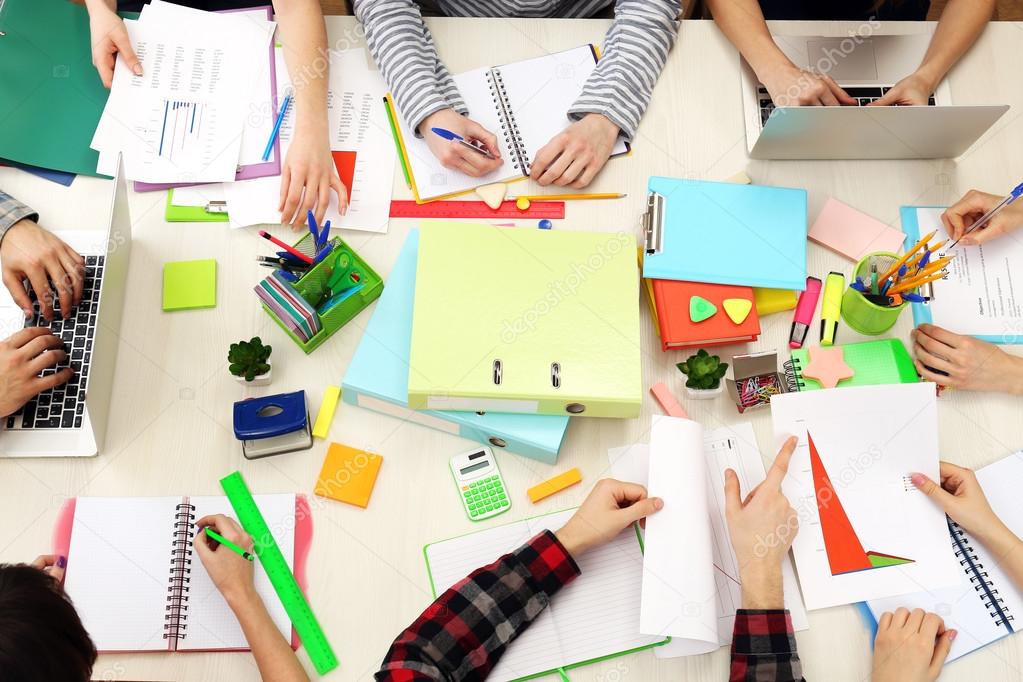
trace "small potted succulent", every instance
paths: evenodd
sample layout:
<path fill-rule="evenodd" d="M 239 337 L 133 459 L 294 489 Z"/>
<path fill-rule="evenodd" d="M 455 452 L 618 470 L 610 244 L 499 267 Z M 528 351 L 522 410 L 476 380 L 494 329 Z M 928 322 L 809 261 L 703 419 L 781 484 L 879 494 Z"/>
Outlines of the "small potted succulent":
<path fill-rule="evenodd" d="M 676 365 L 680 372 L 688 376 L 685 385 L 689 397 L 697 399 L 710 399 L 722 393 L 724 387 L 722 381 L 728 367 L 728 363 L 722 363 L 719 356 L 710 354 L 704 349 L 699 349 L 697 353 L 683 362 Z"/>
<path fill-rule="evenodd" d="M 228 355 L 229 370 L 239 383 L 255 386 L 264 386 L 269 384 L 271 380 L 271 367 L 269 363 L 272 347 L 268 345 L 264 345 L 258 336 L 248 341 L 244 340 L 231 344 Z"/>

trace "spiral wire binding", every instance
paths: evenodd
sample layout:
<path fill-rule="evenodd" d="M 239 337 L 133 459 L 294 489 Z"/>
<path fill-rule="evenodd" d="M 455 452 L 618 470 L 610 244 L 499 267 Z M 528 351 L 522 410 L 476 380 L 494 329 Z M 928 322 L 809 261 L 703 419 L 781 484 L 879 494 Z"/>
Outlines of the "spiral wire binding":
<path fill-rule="evenodd" d="M 499 69 L 495 68 L 488 71 L 486 76 L 493 101 L 501 108 L 501 128 L 506 144 L 514 153 L 516 157 L 513 166 L 524 175 L 528 175 L 530 171 L 530 162 L 527 157 L 522 135 L 511 107 L 502 75 Z"/>
<path fill-rule="evenodd" d="M 802 368 L 800 362 L 794 358 L 783 363 L 785 377 L 787 390 L 791 392 L 801 391 L 806 385 L 801 376 Z"/>
<path fill-rule="evenodd" d="M 195 532 L 194 528 L 195 506 L 187 503 L 187 497 L 185 503 L 176 505 L 175 510 L 174 537 L 172 544 L 167 602 L 165 609 L 163 638 L 178 641 L 186 638 L 192 557 Z"/>
<path fill-rule="evenodd" d="M 1004 626 L 1012 632 L 1013 628 L 1007 623 L 1014 620 L 1014 616 L 1009 613 L 1009 608 L 1004 605 L 1004 601 L 990 579 L 989 575 L 972 546 L 970 538 L 958 524 L 947 517 L 949 531 L 955 550 L 955 556 L 969 579 L 970 584 L 981 599 L 990 616 L 995 620 L 995 626 Z"/>

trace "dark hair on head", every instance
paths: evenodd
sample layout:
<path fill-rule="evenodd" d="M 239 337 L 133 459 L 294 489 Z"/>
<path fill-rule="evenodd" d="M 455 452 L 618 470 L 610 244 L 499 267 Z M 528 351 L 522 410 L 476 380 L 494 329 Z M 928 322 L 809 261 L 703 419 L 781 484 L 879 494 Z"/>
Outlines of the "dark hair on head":
<path fill-rule="evenodd" d="M 47 573 L 26 564 L 0 564 L 0 678 L 5 682 L 84 682 L 90 679 L 97 652 L 76 611 L 58 583 Z"/>

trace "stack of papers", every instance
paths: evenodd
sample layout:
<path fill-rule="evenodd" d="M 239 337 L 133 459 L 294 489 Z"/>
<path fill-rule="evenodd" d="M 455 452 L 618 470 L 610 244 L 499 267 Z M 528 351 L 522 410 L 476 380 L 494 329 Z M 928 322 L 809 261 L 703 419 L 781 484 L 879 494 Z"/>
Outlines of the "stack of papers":
<path fill-rule="evenodd" d="M 270 70 L 269 49 L 275 26 L 261 9 L 234 13 L 208 13 L 156 0 L 144 8 L 138 20 L 124 22 L 142 66 L 143 75 L 135 75 L 121 57 L 117 60 L 111 92 L 90 146 L 100 152 L 98 172 L 114 175 L 118 153 L 123 154 L 126 177 L 131 180 L 154 183 L 232 182 L 240 165 L 259 161 L 273 126 L 275 112 L 267 100 L 266 86 Z"/>

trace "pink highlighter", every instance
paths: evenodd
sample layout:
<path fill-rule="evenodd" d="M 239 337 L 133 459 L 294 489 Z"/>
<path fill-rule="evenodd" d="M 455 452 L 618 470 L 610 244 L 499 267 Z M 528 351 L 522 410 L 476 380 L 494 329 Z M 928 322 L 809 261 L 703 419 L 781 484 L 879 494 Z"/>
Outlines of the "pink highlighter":
<path fill-rule="evenodd" d="M 822 281 L 814 277 L 807 277 L 805 290 L 799 296 L 790 333 L 790 348 L 797 349 L 802 347 L 816 308 L 822 286 Z"/>

